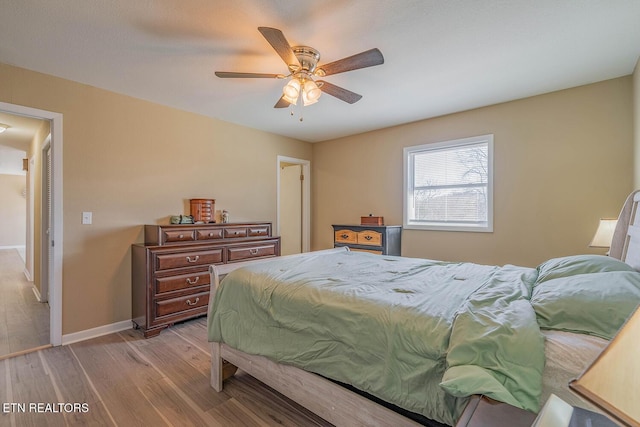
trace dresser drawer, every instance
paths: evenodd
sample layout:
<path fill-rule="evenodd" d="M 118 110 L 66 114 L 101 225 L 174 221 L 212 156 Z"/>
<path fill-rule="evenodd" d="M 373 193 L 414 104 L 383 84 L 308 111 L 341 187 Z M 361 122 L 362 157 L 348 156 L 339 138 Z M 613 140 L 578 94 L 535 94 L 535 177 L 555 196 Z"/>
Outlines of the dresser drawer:
<path fill-rule="evenodd" d="M 165 316 L 205 306 L 208 304 L 209 296 L 209 292 L 202 292 L 204 293 L 199 293 L 171 299 L 158 301 L 155 302 L 156 314 L 157 317 Z"/>
<path fill-rule="evenodd" d="M 275 242 L 255 243 L 253 245 L 233 246 L 227 248 L 227 261 L 229 262 L 245 260 L 255 258 L 274 256 L 279 255 L 279 248 L 278 242 L 274 241 Z"/>
<path fill-rule="evenodd" d="M 357 242 L 357 233 L 354 231 L 346 229 L 342 229 L 335 232 L 335 242 L 338 243 L 349 243 L 356 244 Z"/>
<path fill-rule="evenodd" d="M 156 284 L 155 289 L 156 294 L 160 294 L 168 292 L 180 290 L 207 285 L 210 285 L 210 275 L 207 269 L 202 271 L 189 274 L 156 278 L 155 283 Z"/>
<path fill-rule="evenodd" d="M 213 249 L 166 254 L 160 254 L 156 256 L 156 270 L 165 270 L 174 268 L 189 267 L 193 266 L 214 264 L 223 262 L 223 248 L 216 248 Z"/>
<path fill-rule="evenodd" d="M 357 243 L 361 245 L 382 246 L 382 234 L 378 232 L 370 230 L 364 230 L 366 231 L 361 231 L 357 233 Z"/>
<path fill-rule="evenodd" d="M 350 247 L 350 250 L 353 251 L 365 252 L 372 253 L 378 255 L 382 255 L 384 251 L 380 250 L 370 249 L 365 249 Z"/>
<path fill-rule="evenodd" d="M 240 238 L 247 237 L 247 228 L 245 227 L 231 227 L 227 228 L 224 228 L 224 237 L 227 238 Z"/>
<path fill-rule="evenodd" d="M 196 232 L 196 236 L 197 240 L 205 240 L 222 239 L 223 237 L 223 230 L 219 228 L 215 228 L 217 229 L 198 229 Z"/>
<path fill-rule="evenodd" d="M 167 230 L 163 231 L 163 241 L 168 243 L 171 242 L 176 242 L 195 241 L 195 233 L 192 229 L 190 230 Z"/>
<path fill-rule="evenodd" d="M 270 227 L 266 226 L 261 226 L 259 227 L 249 227 L 248 230 L 248 235 L 251 236 L 269 236 L 270 234 Z"/>

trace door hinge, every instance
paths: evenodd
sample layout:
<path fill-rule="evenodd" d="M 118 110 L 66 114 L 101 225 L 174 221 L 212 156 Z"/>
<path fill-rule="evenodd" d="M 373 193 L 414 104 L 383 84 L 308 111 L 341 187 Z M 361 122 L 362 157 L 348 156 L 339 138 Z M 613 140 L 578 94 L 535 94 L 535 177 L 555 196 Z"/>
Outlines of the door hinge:
<path fill-rule="evenodd" d="M 300 176 L 300 180 L 303 181 L 304 181 L 304 176 L 302 173 Z"/>

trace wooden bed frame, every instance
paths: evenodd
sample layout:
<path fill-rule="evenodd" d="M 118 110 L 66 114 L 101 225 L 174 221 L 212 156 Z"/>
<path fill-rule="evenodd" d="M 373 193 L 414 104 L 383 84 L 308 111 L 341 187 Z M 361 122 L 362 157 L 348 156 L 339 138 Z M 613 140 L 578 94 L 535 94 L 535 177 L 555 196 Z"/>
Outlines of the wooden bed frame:
<path fill-rule="evenodd" d="M 222 391 L 224 380 L 235 373 L 235 366 L 336 426 L 420 426 L 421 424 L 353 392 L 320 376 L 289 365 L 278 364 L 262 356 L 251 355 L 232 348 L 224 343 L 212 342 L 211 353 L 211 385 L 217 392 Z M 640 271 L 640 211 L 637 206 L 640 201 L 640 189 L 629 195 L 620 214 L 610 249 L 609 256 L 620 259 Z M 210 305 L 218 287 L 221 275 L 248 264 L 244 263 L 210 266 L 211 284 Z M 225 361 L 234 366 L 229 367 Z"/>

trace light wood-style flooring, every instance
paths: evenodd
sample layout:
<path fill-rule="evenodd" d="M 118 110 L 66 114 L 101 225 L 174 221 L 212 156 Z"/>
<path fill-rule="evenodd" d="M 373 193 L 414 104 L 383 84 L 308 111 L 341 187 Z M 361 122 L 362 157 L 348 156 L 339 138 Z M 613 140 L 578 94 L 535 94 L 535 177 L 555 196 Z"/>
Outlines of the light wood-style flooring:
<path fill-rule="evenodd" d="M 329 426 L 328 423 L 244 373 L 240 372 L 225 382 L 225 389 L 219 394 L 209 387 L 210 347 L 207 341 L 206 318 L 203 317 L 173 326 L 154 338 L 144 339 L 140 332 L 132 329 L 61 347 L 54 347 L 0 361 L 0 426 L 55 426 L 78 425 L 108 426 Z M 74 413 L 73 403 L 79 410 Z"/>
<path fill-rule="evenodd" d="M 33 291 L 32 283 L 28 282 L 24 274 L 24 262 L 17 249 L 1 249 L 0 254 L 0 358 L 6 355 L 49 344 L 50 340 L 49 323 L 49 307 L 47 303 L 39 303 Z M 2 399 L 0 393 L 0 405 Z"/>

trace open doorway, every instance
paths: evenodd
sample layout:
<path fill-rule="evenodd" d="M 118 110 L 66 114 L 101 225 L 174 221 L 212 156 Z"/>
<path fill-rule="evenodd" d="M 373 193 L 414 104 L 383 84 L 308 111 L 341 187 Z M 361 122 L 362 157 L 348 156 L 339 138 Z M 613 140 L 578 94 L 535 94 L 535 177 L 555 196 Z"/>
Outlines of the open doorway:
<path fill-rule="evenodd" d="M 0 122 L 11 126 L 0 137 L 0 147 L 18 144 L 24 155 L 20 162 L 25 170 L 24 191 L 22 221 L 25 225 L 22 230 L 22 248 L 0 248 L 1 271 L 0 282 L 11 287 L 14 304 L 25 304 L 18 310 L 0 309 L 0 316 L 4 315 L 4 333 L 8 338 L 9 345 L 0 346 L 0 359 L 10 354 L 19 354 L 49 345 L 60 345 L 62 340 L 61 320 L 62 274 L 62 116 L 56 113 L 0 102 Z M 5 195 L 0 194 L 4 201 Z"/>
<path fill-rule="evenodd" d="M 310 161 L 282 156 L 278 156 L 277 195 L 277 217 L 276 232 L 281 238 L 281 255 L 287 255 L 310 251 Z"/>

